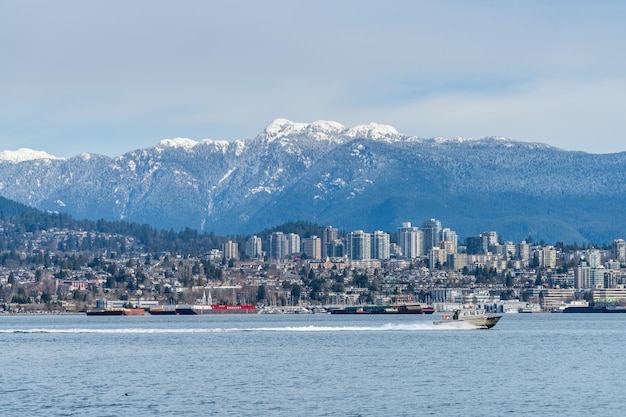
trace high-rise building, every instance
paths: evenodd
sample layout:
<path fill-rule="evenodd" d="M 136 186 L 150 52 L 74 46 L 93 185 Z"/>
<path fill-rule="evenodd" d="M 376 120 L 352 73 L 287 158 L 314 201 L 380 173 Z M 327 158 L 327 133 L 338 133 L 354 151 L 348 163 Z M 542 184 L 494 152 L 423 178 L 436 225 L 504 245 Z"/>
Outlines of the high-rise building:
<path fill-rule="evenodd" d="M 371 259 L 370 251 L 371 249 L 371 237 L 370 233 L 365 232 L 361 230 L 357 230 L 348 234 L 346 238 L 347 252 L 348 258 L 352 260 L 358 260 Z"/>
<path fill-rule="evenodd" d="M 301 239 L 300 235 L 294 233 L 290 233 L 286 235 L 287 240 L 287 244 L 286 255 L 291 255 L 298 254 L 298 255 L 302 253 L 301 244 Z"/>
<path fill-rule="evenodd" d="M 520 259 L 523 266 L 526 267 L 529 265 L 530 257 L 530 244 L 529 244 L 525 241 L 521 241 L 518 246 L 518 253 L 519 259 Z"/>
<path fill-rule="evenodd" d="M 602 255 L 600 251 L 596 249 L 593 249 L 589 250 L 588 255 L 589 264 L 591 268 L 597 268 L 601 266 L 602 264 Z"/>
<path fill-rule="evenodd" d="M 285 258 L 287 254 L 287 238 L 283 232 L 274 232 L 268 236 L 268 241 L 267 250 L 267 254 L 270 259 L 274 259 L 281 260 Z"/>
<path fill-rule="evenodd" d="M 577 289 L 587 289 L 591 288 L 591 268 L 586 261 L 582 261 L 574 270 L 574 287 Z"/>
<path fill-rule="evenodd" d="M 252 258 L 259 258 L 263 256 L 262 247 L 262 239 L 257 236 L 251 236 L 246 242 L 245 250 L 245 254 Z"/>
<path fill-rule="evenodd" d="M 334 252 L 334 248 L 335 242 L 338 238 L 338 229 L 334 228 L 331 226 L 327 226 L 322 229 L 321 244 L 323 255 L 323 257 L 335 257 Z"/>
<path fill-rule="evenodd" d="M 303 239 L 303 246 L 304 250 L 303 251 L 307 258 L 317 260 L 321 259 L 322 255 L 321 246 L 321 239 L 315 235 L 308 238 Z"/>
<path fill-rule="evenodd" d="M 442 227 L 440 221 L 432 218 L 423 222 L 422 228 L 424 243 L 423 252 L 426 256 L 433 247 L 439 247 L 439 243 L 441 240 L 441 233 Z"/>
<path fill-rule="evenodd" d="M 602 266 L 597 267 L 591 267 L 590 272 L 590 285 L 592 289 L 601 288 L 605 288 L 605 275 L 608 271 Z"/>
<path fill-rule="evenodd" d="M 326 246 L 326 252 L 325 256 L 331 258 L 340 258 L 344 257 L 346 252 L 344 242 L 342 239 L 337 239 L 332 242 L 329 242 Z"/>
<path fill-rule="evenodd" d="M 626 263 L 626 242 L 622 239 L 615 239 L 612 245 L 612 255 L 613 259 L 621 263 Z"/>
<path fill-rule="evenodd" d="M 553 246 L 549 246 L 543 248 L 540 252 L 540 266 L 546 268 L 555 268 L 557 261 L 557 253 L 556 248 L 552 247 Z"/>
<path fill-rule="evenodd" d="M 466 250 L 467 254 L 484 254 L 483 240 L 481 235 L 477 236 L 470 236 L 466 237 L 465 242 Z"/>
<path fill-rule="evenodd" d="M 397 231 L 398 237 L 398 242 L 397 242 L 403 257 L 413 259 L 423 255 L 423 233 L 416 227 L 411 226 L 411 222 L 404 222 L 401 227 L 399 227 Z"/>
<path fill-rule="evenodd" d="M 372 259 L 376 259 L 383 260 L 390 258 L 390 235 L 382 231 L 375 231 L 371 237 L 371 251 L 370 255 Z"/>
<path fill-rule="evenodd" d="M 429 269 L 433 269 L 442 267 L 447 260 L 447 255 L 446 250 L 438 247 L 433 247 L 429 252 L 428 258 L 429 260 Z"/>
<path fill-rule="evenodd" d="M 447 254 L 456 253 L 458 249 L 458 236 L 456 232 L 448 228 L 444 228 L 442 231 L 442 241 L 445 242 L 444 246 L 449 253 Z"/>
<path fill-rule="evenodd" d="M 517 255 L 517 250 L 516 245 L 509 241 L 506 241 L 502 246 L 502 254 L 505 258 L 506 259 L 514 259 Z"/>
<path fill-rule="evenodd" d="M 223 254 L 226 259 L 238 259 L 239 257 L 238 248 L 238 244 L 230 240 L 223 244 L 222 245 L 222 250 Z"/>

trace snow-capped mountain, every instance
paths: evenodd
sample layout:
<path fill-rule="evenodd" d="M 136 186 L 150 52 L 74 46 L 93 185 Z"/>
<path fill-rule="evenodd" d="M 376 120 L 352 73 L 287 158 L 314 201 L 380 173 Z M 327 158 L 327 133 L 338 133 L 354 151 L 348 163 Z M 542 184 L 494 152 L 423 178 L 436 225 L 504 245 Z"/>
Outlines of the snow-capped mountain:
<path fill-rule="evenodd" d="M 434 217 L 464 237 L 492 229 L 513 240 L 531 236 L 536 239 L 572 241 L 607 241 L 625 234 L 626 226 L 622 213 L 626 198 L 626 153 L 599 155 L 565 151 L 542 144 L 521 142 L 499 137 L 472 140 L 464 138 L 445 138 L 424 139 L 403 135 L 391 126 L 372 124 L 348 128 L 336 122 L 297 123 L 278 118 L 254 139 L 231 142 L 210 140 L 166 139 L 153 147 L 138 150 L 113 158 L 92 154 L 83 154 L 67 159 L 29 150 L 0 152 L 0 196 L 42 209 L 64 211 L 78 218 L 133 221 L 167 229 L 193 228 L 227 234 L 256 232 L 288 220 L 307 220 L 348 230 L 357 229 L 394 231 L 403 221 L 410 221 L 419 226 L 423 220 Z"/>

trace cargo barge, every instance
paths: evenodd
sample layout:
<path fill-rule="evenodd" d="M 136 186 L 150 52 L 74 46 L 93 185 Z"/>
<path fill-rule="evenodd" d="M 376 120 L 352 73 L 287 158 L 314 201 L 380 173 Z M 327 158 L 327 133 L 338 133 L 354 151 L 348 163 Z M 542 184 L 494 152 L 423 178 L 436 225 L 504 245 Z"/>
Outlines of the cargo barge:
<path fill-rule="evenodd" d="M 172 305 L 173 306 L 168 306 L 156 307 L 150 308 L 148 311 L 150 315 L 177 315 L 176 308 Z"/>
<path fill-rule="evenodd" d="M 147 312 L 141 308 L 107 308 L 105 309 L 100 309 L 90 310 L 86 311 L 86 315 L 91 316 L 111 316 L 134 315 L 143 315 Z"/>
<path fill-rule="evenodd" d="M 199 304 L 197 305 L 178 305 L 175 309 L 176 314 L 183 315 L 192 315 L 215 314 L 257 314 L 257 307 L 253 305 L 231 305 L 211 304 L 209 305 Z"/>
<path fill-rule="evenodd" d="M 330 314 L 430 314 L 434 313 L 434 308 L 429 306 L 422 306 L 418 304 L 404 304 L 402 305 L 396 305 L 378 306 L 374 305 L 352 306 L 330 310 Z"/>

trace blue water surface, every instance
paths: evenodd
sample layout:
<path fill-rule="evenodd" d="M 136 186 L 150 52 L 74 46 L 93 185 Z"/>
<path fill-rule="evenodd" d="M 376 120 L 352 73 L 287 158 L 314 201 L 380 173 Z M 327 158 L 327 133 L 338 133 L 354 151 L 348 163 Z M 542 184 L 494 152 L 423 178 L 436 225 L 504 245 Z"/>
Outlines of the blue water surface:
<path fill-rule="evenodd" d="M 0 411 L 6 416 L 213 416 L 528 416 L 606 416 L 623 414 L 626 363 L 622 352 L 626 343 L 626 314 L 509 314 L 492 330 L 474 330 L 433 326 L 434 316 L 338 315 L 165 316 L 88 317 L 83 315 L 0 315 Z"/>

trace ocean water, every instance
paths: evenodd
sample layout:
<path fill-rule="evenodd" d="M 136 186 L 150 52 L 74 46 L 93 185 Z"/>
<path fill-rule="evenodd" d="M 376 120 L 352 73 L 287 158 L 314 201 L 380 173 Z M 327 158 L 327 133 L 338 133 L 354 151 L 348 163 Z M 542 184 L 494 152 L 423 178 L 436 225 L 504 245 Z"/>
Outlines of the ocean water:
<path fill-rule="evenodd" d="M 81 315 L 59 316 L 0 316 L 0 413 L 7 416 L 290 416 L 579 416 L 611 416 L 624 414 L 626 357 L 626 314 L 506 314 L 492 330 L 473 330 L 467 327 L 445 328 L 431 324 L 438 314 L 430 316 L 333 315 L 174 316 L 89 317 Z"/>

